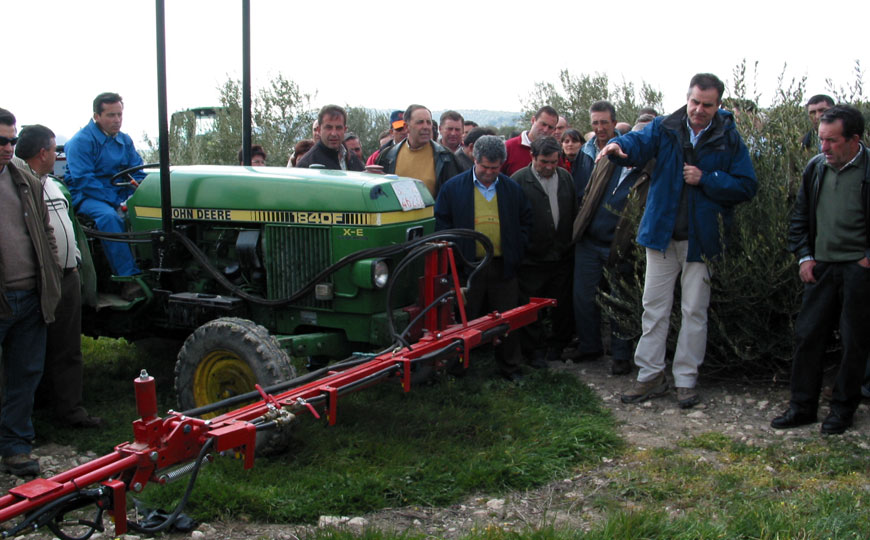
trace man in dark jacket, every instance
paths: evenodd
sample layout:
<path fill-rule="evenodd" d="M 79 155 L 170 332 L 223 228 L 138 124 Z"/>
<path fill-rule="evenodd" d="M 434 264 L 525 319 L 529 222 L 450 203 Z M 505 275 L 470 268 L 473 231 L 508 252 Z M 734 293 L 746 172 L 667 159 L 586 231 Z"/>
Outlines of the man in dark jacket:
<path fill-rule="evenodd" d="M 634 360 L 639 369 L 637 383 L 621 397 L 624 403 L 634 403 L 666 394 L 669 386 L 664 373 L 666 344 L 676 279 L 681 275 L 681 297 L 682 319 L 673 365 L 673 370 L 679 406 L 683 408 L 692 407 L 701 401 L 695 388 L 699 367 L 705 356 L 707 329 L 707 310 L 710 298 L 710 271 L 704 259 L 715 258 L 721 252 L 720 221 L 727 229 L 732 219 L 734 206 L 753 197 L 757 189 L 755 174 L 747 149 L 736 129 L 732 113 L 719 109 L 725 85 L 713 74 L 698 74 L 691 79 L 686 106 L 665 117 L 658 117 L 641 131 L 628 133 L 607 144 L 598 157 L 608 156 L 619 165 L 642 166 L 651 159 L 657 159 L 651 179 L 646 207 L 637 235 L 637 242 L 646 248 L 647 264 L 643 300 L 642 334 L 636 349 Z"/>
<path fill-rule="evenodd" d="M 818 131 L 821 115 L 829 108 L 834 106 L 834 101 L 829 95 L 819 94 L 811 97 L 805 106 L 812 125 L 811 130 L 807 132 L 801 141 L 801 146 L 806 149 L 814 153 L 821 151 L 821 143 L 818 136 Z"/>
<path fill-rule="evenodd" d="M 525 256 L 520 266 L 519 283 L 522 301 L 532 297 L 556 298 L 558 302 L 552 317 L 553 336 L 548 345 L 543 324 L 539 321 L 523 328 L 521 333 L 523 354 L 533 367 L 547 368 L 546 360 L 558 360 L 564 347 L 568 344 L 573 333 L 573 321 L 571 305 L 571 285 L 573 263 L 572 224 L 577 211 L 577 199 L 570 173 L 558 166 L 562 146 L 553 137 L 543 137 L 531 142 L 532 163 L 513 174 L 512 178 L 520 185 L 532 208 L 533 224 Z"/>
<path fill-rule="evenodd" d="M 329 170 L 363 171 L 365 167 L 362 161 L 353 153 L 348 151 L 343 144 L 346 128 L 347 113 L 342 107 L 335 105 L 326 105 L 320 111 L 318 116 L 320 139 L 315 146 L 297 161 L 296 167 L 307 168 L 314 164 L 318 164 Z"/>
<path fill-rule="evenodd" d="M 573 238 L 576 243 L 574 254 L 573 304 L 578 342 L 577 347 L 565 356 L 576 361 L 597 360 L 604 352 L 601 336 L 601 315 L 596 299 L 598 289 L 606 283 L 604 279 L 604 268 L 608 266 L 627 276 L 632 270 L 633 265 L 624 259 L 626 246 L 621 245 L 624 235 L 616 235 L 621 223 L 625 228 L 625 218 L 622 214 L 630 194 L 647 185 L 652 167 L 621 167 L 609 160 L 600 160 L 595 166 L 587 184 L 578 216 L 574 223 Z M 619 328 L 612 319 L 610 347 L 612 360 L 611 373 L 615 375 L 623 375 L 631 372 L 633 351 L 631 341 L 621 338 Z M 638 131 L 651 121 L 651 116 L 647 122 L 637 124 L 633 131 Z"/>
<path fill-rule="evenodd" d="M 589 108 L 590 122 L 595 134 L 582 146 L 575 159 L 572 166 L 572 175 L 574 180 L 575 188 L 578 197 L 582 198 L 594 167 L 597 154 L 613 137 L 620 134 L 616 130 L 616 113 L 615 108 L 609 101 L 595 101 Z"/>
<path fill-rule="evenodd" d="M 489 237 L 494 247 L 494 260 L 475 276 L 474 281 L 468 285 L 466 307 L 470 317 L 479 317 L 490 311 L 506 311 L 519 305 L 517 270 L 523 257 L 532 223 L 531 209 L 522 189 L 511 178 L 499 173 L 506 158 L 504 142 L 498 136 L 482 136 L 474 145 L 475 167 L 454 177 L 445 183 L 438 196 L 435 207 L 436 230 L 460 228 L 475 230 Z M 520 349 L 516 336 L 510 334 L 496 350 L 496 358 L 501 374 L 511 382 L 520 378 Z M 479 260 L 484 256 L 483 246 L 468 239 L 460 239 L 457 244 L 462 256 L 469 261 Z"/>
<path fill-rule="evenodd" d="M 463 145 L 458 148 L 454 153 L 456 157 L 457 163 L 461 171 L 465 171 L 470 169 L 474 166 L 473 147 L 475 142 L 484 135 L 496 135 L 495 131 L 489 128 L 474 127 L 466 134 L 463 140 Z"/>
<path fill-rule="evenodd" d="M 406 110 L 403 116 L 408 132 L 408 137 L 396 144 L 381 151 L 377 161 L 383 168 L 384 173 L 410 177 L 423 181 L 435 199 L 442 185 L 447 181 L 461 172 L 455 157 L 452 152 L 433 140 L 433 127 L 431 111 L 422 105 L 412 104 Z"/>
<path fill-rule="evenodd" d="M 823 152 L 811 160 L 805 170 L 789 226 L 789 248 L 799 260 L 799 275 L 805 286 L 801 309 L 795 324 L 796 343 L 790 383 L 791 393 L 789 409 L 770 423 L 781 430 L 815 422 L 822 379 L 823 359 L 827 342 L 834 324 L 839 321 L 842 354 L 832 393 L 830 412 L 821 425 L 822 434 L 840 434 L 851 426 L 854 414 L 861 400 L 861 385 L 870 346 L 867 322 L 870 317 L 870 152 L 861 142 L 865 123 L 860 111 L 853 107 L 841 105 L 827 109 L 822 115 L 818 130 Z"/>
<path fill-rule="evenodd" d="M 39 463 L 29 455 L 35 435 L 31 419 L 35 392 L 42 375 L 46 343 L 46 325 L 54 320 L 55 309 L 60 298 L 61 271 L 56 255 L 57 250 L 39 180 L 11 163 L 17 138 L 15 115 L 4 109 L 0 109 L 0 220 L 3 230 L 0 241 L 0 341 L 3 351 L 3 371 L 5 379 L 2 391 L 3 401 L 0 413 L 0 453 L 3 471 L 19 476 L 39 475 Z"/>

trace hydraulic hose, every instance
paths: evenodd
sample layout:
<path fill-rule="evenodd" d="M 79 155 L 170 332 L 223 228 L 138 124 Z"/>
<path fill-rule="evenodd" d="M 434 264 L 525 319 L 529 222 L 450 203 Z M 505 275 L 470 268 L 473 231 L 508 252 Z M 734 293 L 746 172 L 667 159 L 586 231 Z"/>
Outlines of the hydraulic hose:
<path fill-rule="evenodd" d="M 104 488 L 93 489 L 77 491 L 63 496 L 28 515 L 26 519 L 10 530 L 4 531 L 0 535 L 4 538 L 18 536 L 26 530 L 35 530 L 44 525 L 49 527 L 53 533 L 63 540 L 86 540 L 96 531 L 103 531 L 102 520 L 103 508 L 97 503 L 105 497 Z M 90 527 L 89 531 L 78 537 L 74 537 L 67 535 L 60 530 L 56 522 L 57 516 L 62 516 L 67 512 L 83 507 L 90 504 L 96 504 L 98 508 L 93 522 L 83 523 Z"/>
<path fill-rule="evenodd" d="M 430 241 L 431 234 L 402 244 L 366 249 L 348 255 L 324 269 L 292 295 L 286 298 L 271 300 L 249 294 L 231 282 L 218 270 L 211 263 L 206 256 L 195 243 L 183 234 L 176 230 L 175 235 L 202 267 L 218 282 L 225 288 L 239 297 L 256 304 L 272 307 L 283 306 L 300 300 L 312 291 L 317 283 L 344 267 L 362 259 L 393 256 L 413 248 L 422 243 Z"/>
<path fill-rule="evenodd" d="M 173 525 L 183 510 L 191 494 L 204 459 L 214 444 L 214 439 L 210 438 L 202 447 L 197 457 L 187 486 L 184 494 L 173 512 L 160 524 L 152 527 L 144 526 L 136 522 L 129 522 L 128 524 L 131 530 L 147 534 L 155 534 L 165 530 Z"/>

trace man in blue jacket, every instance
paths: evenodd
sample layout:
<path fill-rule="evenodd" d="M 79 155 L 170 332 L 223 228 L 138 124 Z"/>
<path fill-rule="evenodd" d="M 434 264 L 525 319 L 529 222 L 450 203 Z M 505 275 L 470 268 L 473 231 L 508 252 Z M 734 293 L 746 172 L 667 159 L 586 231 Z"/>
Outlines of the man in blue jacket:
<path fill-rule="evenodd" d="M 466 307 L 470 317 L 479 317 L 492 310 L 503 312 L 518 306 L 519 292 L 517 270 L 523 258 L 533 218 L 531 207 L 521 187 L 509 177 L 499 172 L 507 157 L 504 143 L 498 136 L 486 135 L 479 138 L 474 145 L 474 167 L 448 180 L 440 189 L 435 207 L 436 230 L 459 228 L 476 230 L 490 238 L 494 247 L 494 260 L 478 274 L 468 288 Z M 519 380 L 521 359 L 519 341 L 511 334 L 496 348 L 495 355 L 501 374 L 510 381 Z M 469 239 L 460 239 L 457 244 L 462 256 L 469 261 L 481 259 L 484 254 L 482 245 Z"/>
<path fill-rule="evenodd" d="M 597 159 L 607 156 L 619 165 L 641 166 L 652 158 L 657 160 L 651 179 L 646 207 L 637 236 L 638 243 L 646 248 L 647 263 L 643 299 L 642 334 L 635 352 L 635 363 L 639 369 L 636 385 L 622 395 L 623 403 L 635 403 L 666 394 L 669 386 L 664 373 L 666 344 L 676 278 L 681 275 L 681 299 L 682 321 L 673 362 L 673 375 L 680 407 L 689 409 L 701 401 L 695 389 L 699 367 L 705 356 L 707 329 L 707 310 L 710 298 L 710 270 L 705 262 L 721 252 L 720 217 L 726 229 L 731 222 L 734 206 L 753 197 L 757 189 L 755 174 L 747 149 L 736 129 L 732 114 L 720 109 L 724 85 L 714 74 L 697 74 L 691 79 L 686 106 L 666 117 L 659 117 L 639 132 L 632 132 L 613 140 L 602 149 Z"/>
<path fill-rule="evenodd" d="M 69 188 L 76 212 L 89 216 L 94 219 L 97 230 L 115 233 L 125 232 L 125 225 L 120 208 L 134 192 L 135 187 L 111 185 L 111 177 L 122 170 L 143 164 L 143 160 L 136 150 L 130 136 L 121 132 L 124 105 L 121 96 L 115 93 L 102 93 L 96 97 L 93 103 L 93 118 L 65 146 L 67 165 L 65 180 Z M 119 276 L 130 276 L 141 273 L 127 243 L 103 241 L 103 246 L 113 273 Z M 138 285 L 131 281 L 125 285 L 121 295 L 131 299 L 139 294 Z M 141 170 L 132 175 L 138 182 L 146 176 Z"/>

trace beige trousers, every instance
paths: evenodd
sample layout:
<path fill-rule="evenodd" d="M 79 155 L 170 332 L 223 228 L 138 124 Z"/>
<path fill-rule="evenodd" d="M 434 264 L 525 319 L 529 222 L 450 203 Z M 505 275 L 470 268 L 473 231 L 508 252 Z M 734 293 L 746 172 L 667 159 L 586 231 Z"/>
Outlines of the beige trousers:
<path fill-rule="evenodd" d="M 639 368 L 638 381 L 645 382 L 654 378 L 665 369 L 665 353 L 676 280 L 680 275 L 682 320 L 673 365 L 674 382 L 677 387 L 693 388 L 696 383 L 699 368 L 705 356 L 707 332 L 707 311 L 710 299 L 710 271 L 704 262 L 687 262 L 688 241 L 676 241 L 672 240 L 664 253 L 647 248 L 646 255 L 647 262 L 643 298 L 642 334 L 635 352 L 635 363 Z"/>

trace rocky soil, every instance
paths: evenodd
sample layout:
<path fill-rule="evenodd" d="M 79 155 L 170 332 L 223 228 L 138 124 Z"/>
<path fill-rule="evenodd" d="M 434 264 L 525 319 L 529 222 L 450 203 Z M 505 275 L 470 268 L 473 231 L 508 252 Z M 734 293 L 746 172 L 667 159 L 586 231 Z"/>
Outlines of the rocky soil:
<path fill-rule="evenodd" d="M 600 518 L 586 502 L 608 483 L 607 476 L 616 468 L 630 466 L 634 450 L 672 446 L 682 438 L 712 430 L 721 432 L 747 444 L 762 444 L 791 438 L 812 436 L 818 429 L 818 424 L 784 432 L 771 429 L 768 422 L 787 407 L 788 390 L 784 387 L 734 384 L 701 380 L 699 387 L 703 401 L 693 409 L 683 410 L 678 407 L 674 394 L 637 405 L 624 405 L 619 401 L 620 394 L 631 384 L 633 376 L 611 376 L 607 359 L 584 364 L 552 363 L 551 369 L 573 372 L 595 390 L 620 423 L 620 430 L 630 449 L 624 456 L 603 459 L 598 466 L 579 475 L 559 480 L 535 490 L 494 496 L 483 493 L 469 497 L 460 504 L 437 508 L 392 508 L 361 516 L 322 516 L 319 526 L 342 524 L 351 528 L 375 527 L 385 529 L 422 532 L 434 538 L 455 538 L 472 530 L 492 524 L 517 528 L 555 524 L 584 530 Z M 314 527 L 288 524 L 275 525 L 240 522 L 206 522 L 191 533 L 171 533 L 162 537 L 174 539 L 199 538 L 235 540 L 304 538 Z M 59 472 L 96 456 L 78 455 L 69 448 L 49 445 L 34 450 L 45 473 Z M 865 433 L 870 424 L 865 403 L 858 411 L 854 433 Z M 5 491 L 14 484 L 15 478 L 0 473 L 0 487 Z M 52 534 L 36 533 L 27 537 L 34 539 L 52 539 Z M 91 538 L 113 538 L 107 534 L 96 534 Z M 139 537 L 127 535 L 128 540 Z"/>

